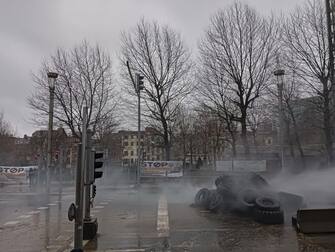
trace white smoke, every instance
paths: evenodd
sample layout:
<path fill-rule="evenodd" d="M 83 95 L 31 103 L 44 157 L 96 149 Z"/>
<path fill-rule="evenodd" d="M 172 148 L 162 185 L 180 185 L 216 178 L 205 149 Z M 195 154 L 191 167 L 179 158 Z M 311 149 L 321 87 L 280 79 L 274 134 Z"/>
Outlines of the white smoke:
<path fill-rule="evenodd" d="M 274 190 L 297 194 L 303 196 L 306 203 L 308 207 L 314 208 L 319 207 L 335 207 L 335 168 L 331 168 L 326 170 L 318 170 L 308 171 L 297 175 L 285 173 L 282 173 L 269 180 L 269 184 L 273 187 Z"/>

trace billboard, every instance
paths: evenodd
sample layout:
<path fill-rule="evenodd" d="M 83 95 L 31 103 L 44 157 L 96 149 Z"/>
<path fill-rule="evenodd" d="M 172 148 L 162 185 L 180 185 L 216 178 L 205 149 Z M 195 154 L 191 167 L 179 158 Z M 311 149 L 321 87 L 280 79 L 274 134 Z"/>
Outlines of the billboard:
<path fill-rule="evenodd" d="M 183 166 L 181 161 L 144 161 L 142 166 L 141 169 L 141 177 L 182 177 L 183 175 Z"/>
<path fill-rule="evenodd" d="M 28 173 L 31 169 L 35 170 L 39 167 L 35 166 L 0 166 L 0 175 L 2 178 L 13 179 L 25 179 Z"/>

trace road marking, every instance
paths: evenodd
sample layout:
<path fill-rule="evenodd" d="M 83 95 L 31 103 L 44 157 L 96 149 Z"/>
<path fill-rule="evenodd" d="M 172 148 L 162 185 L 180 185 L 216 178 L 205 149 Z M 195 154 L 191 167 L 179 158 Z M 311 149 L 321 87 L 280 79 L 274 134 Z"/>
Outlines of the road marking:
<path fill-rule="evenodd" d="M 62 247 L 61 245 L 49 245 L 46 247 L 48 250 L 53 249 L 58 249 Z"/>
<path fill-rule="evenodd" d="M 87 246 L 86 245 L 89 241 L 90 240 L 83 240 L 82 243 L 83 247 Z M 70 245 L 70 247 L 72 247 L 73 249 L 74 245 L 74 241 L 72 241 Z"/>
<path fill-rule="evenodd" d="M 4 222 L 3 226 L 13 226 L 19 224 L 19 221 L 9 221 L 5 223 Z"/>
<path fill-rule="evenodd" d="M 162 195 L 159 200 L 158 205 L 157 222 L 157 226 L 158 236 L 161 237 L 168 237 L 169 235 L 169 222 L 168 209 L 166 197 L 163 195 Z"/>
<path fill-rule="evenodd" d="M 49 203 L 48 206 L 56 206 L 56 204 L 54 203 Z"/>
<path fill-rule="evenodd" d="M 38 208 L 36 209 L 38 210 L 46 210 L 50 207 L 40 207 Z"/>
<path fill-rule="evenodd" d="M 98 204 L 103 205 L 108 205 L 110 203 L 108 202 L 101 202 Z"/>
<path fill-rule="evenodd" d="M 101 211 L 97 210 L 91 210 L 91 213 L 99 213 Z"/>
<path fill-rule="evenodd" d="M 104 251 L 107 252 L 145 252 L 145 249 L 115 249 L 117 250 L 111 249 L 113 250 L 109 249 Z"/>
<path fill-rule="evenodd" d="M 18 218 L 23 219 L 32 217 L 32 215 L 20 215 L 22 216 L 18 216 Z"/>
<path fill-rule="evenodd" d="M 27 213 L 30 215 L 33 215 L 38 214 L 41 212 L 39 211 L 32 211 Z"/>
<path fill-rule="evenodd" d="M 98 206 L 100 205 L 96 206 L 95 205 L 94 209 L 102 209 L 106 206 Z"/>

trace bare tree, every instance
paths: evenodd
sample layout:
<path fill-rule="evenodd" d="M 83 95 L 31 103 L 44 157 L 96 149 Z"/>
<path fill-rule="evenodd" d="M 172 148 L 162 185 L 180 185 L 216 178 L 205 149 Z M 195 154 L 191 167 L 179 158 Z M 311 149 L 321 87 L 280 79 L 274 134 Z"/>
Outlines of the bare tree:
<path fill-rule="evenodd" d="M 265 99 L 257 99 L 259 100 L 255 101 L 252 107 L 249 112 L 247 120 L 248 121 L 248 125 L 252 134 L 254 149 L 255 147 L 256 154 L 258 151 L 258 147 L 259 143 L 257 140 L 257 136 L 259 132 L 259 129 L 264 125 L 270 122 L 271 122 L 272 118 L 271 117 L 272 107 L 270 106 L 269 105 Z"/>
<path fill-rule="evenodd" d="M 253 104 L 262 94 L 266 87 L 271 74 L 271 65 L 276 48 L 276 40 L 277 30 L 274 22 L 272 18 L 268 20 L 260 16 L 252 9 L 248 5 L 244 5 L 240 3 L 236 3 L 224 11 L 220 11 L 212 17 L 210 26 L 206 33 L 205 37 L 200 44 L 200 52 L 203 66 L 209 74 L 217 79 L 219 78 L 224 90 L 222 99 L 231 105 L 235 106 L 238 111 L 237 117 L 233 118 L 241 124 L 241 135 L 244 146 L 245 154 L 249 154 L 249 147 L 247 137 L 248 113 Z"/>
<path fill-rule="evenodd" d="M 15 132 L 11 124 L 6 120 L 5 121 L 4 113 L 2 112 L 0 112 L 0 136 L 5 137 L 14 136 L 15 134 Z"/>
<path fill-rule="evenodd" d="M 108 122 L 114 125 L 117 101 L 116 100 L 117 93 L 112 80 L 112 76 L 111 61 L 108 55 L 98 45 L 94 47 L 90 46 L 86 41 L 70 50 L 58 49 L 55 55 L 52 56 L 48 62 L 43 63 L 39 73 L 32 76 L 36 84 L 34 93 L 28 99 L 29 106 L 34 110 L 35 122 L 45 124 L 48 115 L 49 91 L 47 76 L 48 70 L 59 73 L 55 88 L 55 101 L 54 116 L 56 123 L 64 125 L 71 131 L 73 135 L 79 138 L 81 135 L 82 116 L 82 106 L 88 106 L 88 116 L 87 127 L 91 127 L 94 134 L 100 126 L 100 128 Z"/>
<path fill-rule="evenodd" d="M 318 110 L 322 116 L 321 123 L 324 134 L 325 144 L 328 159 L 331 163 L 333 160 L 332 146 L 333 142 L 333 128 L 332 124 L 333 118 L 333 111 L 331 102 L 331 98 L 333 89 L 333 84 L 330 80 L 331 75 L 329 59 L 329 48 L 327 36 L 326 15 L 324 2 L 320 0 L 310 0 L 301 8 L 297 8 L 286 21 L 284 27 L 284 39 L 290 54 L 294 56 L 296 63 L 294 67 L 297 75 L 305 84 L 310 96 L 317 98 L 313 100 L 314 105 Z"/>
<path fill-rule="evenodd" d="M 135 95 L 134 88 L 126 69 L 127 60 L 128 61 L 132 71 L 137 72 L 145 77 L 147 84 L 142 94 L 145 105 L 143 113 L 150 126 L 154 127 L 161 135 L 162 141 L 164 145 L 166 159 L 170 160 L 171 139 L 172 125 L 177 117 L 179 107 L 184 99 L 190 92 L 190 82 L 188 78 L 188 74 L 192 65 L 190 61 L 190 54 L 183 43 L 179 34 L 166 26 L 161 26 L 154 22 L 149 23 L 142 19 L 137 25 L 136 29 L 122 35 L 122 46 L 121 59 L 126 74 L 123 75 L 126 81 L 130 94 Z"/>
<path fill-rule="evenodd" d="M 8 122 L 5 118 L 4 113 L 0 111 L 0 164 L 4 165 L 8 164 L 12 164 L 16 161 L 14 154 L 16 150 L 15 145 L 15 140 L 14 135 L 15 137 L 15 132 L 10 122 Z"/>

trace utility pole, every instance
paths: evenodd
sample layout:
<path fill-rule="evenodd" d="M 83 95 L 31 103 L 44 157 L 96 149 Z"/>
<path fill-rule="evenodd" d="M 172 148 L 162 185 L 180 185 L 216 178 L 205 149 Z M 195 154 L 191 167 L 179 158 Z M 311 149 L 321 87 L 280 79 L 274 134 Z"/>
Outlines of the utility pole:
<path fill-rule="evenodd" d="M 327 27 L 328 36 L 329 56 L 330 79 L 332 83 L 334 79 L 334 60 L 335 40 L 335 1 L 333 0 L 326 0 L 326 7 Z"/>
<path fill-rule="evenodd" d="M 282 169 L 286 168 L 285 167 L 284 158 L 284 119 L 283 100 L 283 86 L 284 84 L 283 77 L 285 73 L 286 72 L 282 69 L 278 69 L 274 71 L 274 74 L 277 78 L 278 97 L 279 107 L 279 132 L 280 150 Z"/>
<path fill-rule="evenodd" d="M 334 86 L 335 88 L 334 71 L 335 71 L 334 66 L 335 43 L 335 0 L 325 0 L 326 9 L 327 27 L 328 38 L 329 54 L 329 66 L 330 84 L 331 100 L 331 104 L 334 110 L 335 104 L 335 93 Z M 331 133 L 335 136 L 334 128 Z M 327 159 L 328 163 L 328 167 L 330 165 L 329 162 L 329 158 Z"/>
<path fill-rule="evenodd" d="M 137 169 L 136 184 L 139 185 L 140 183 L 140 174 L 141 156 L 141 115 L 140 100 L 140 96 L 141 90 L 145 89 L 144 88 L 143 77 L 144 79 L 144 77 L 137 73 L 135 75 L 136 86 L 136 90 L 138 98 L 138 133 L 137 156 Z"/>
<path fill-rule="evenodd" d="M 46 174 L 46 178 L 47 194 L 51 193 L 50 192 L 50 171 L 52 167 L 52 140 L 53 122 L 53 118 L 54 98 L 54 94 L 56 78 L 58 77 L 58 74 L 53 72 L 48 72 L 47 75 L 48 76 L 49 92 L 50 97 L 49 100 L 49 118 L 48 129 L 47 150 L 47 161 Z"/>
<path fill-rule="evenodd" d="M 77 174 L 76 177 L 76 191 L 75 219 L 74 242 L 74 249 L 83 249 L 83 223 L 84 191 L 84 180 L 86 173 L 86 158 L 87 126 L 87 116 L 88 108 L 84 106 L 83 111 L 82 134 L 82 140 L 78 152 Z"/>

